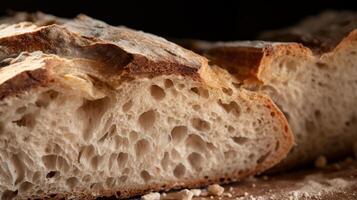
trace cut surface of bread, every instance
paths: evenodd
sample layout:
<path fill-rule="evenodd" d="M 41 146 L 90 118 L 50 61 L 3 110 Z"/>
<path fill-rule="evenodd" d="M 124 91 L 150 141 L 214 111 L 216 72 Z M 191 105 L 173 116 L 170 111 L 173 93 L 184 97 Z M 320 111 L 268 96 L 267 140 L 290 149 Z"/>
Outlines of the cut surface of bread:
<path fill-rule="evenodd" d="M 300 166 L 312 162 L 319 156 L 323 155 L 331 159 L 341 158 L 352 153 L 353 142 L 357 140 L 357 51 L 357 29 L 353 30 L 357 24 L 356 15 L 349 15 L 344 22 L 350 32 L 343 37 L 337 28 L 331 33 L 317 38 L 326 38 L 319 45 L 309 48 L 300 44 L 256 41 L 219 43 L 193 42 L 187 46 L 209 58 L 211 62 L 226 68 L 232 74 L 241 79 L 245 79 L 245 87 L 269 95 L 283 112 L 288 120 L 296 139 L 296 144 L 286 159 L 275 170 Z M 338 21 L 332 27 L 342 26 L 341 20 L 346 13 L 325 13 L 319 17 L 310 19 L 303 24 L 303 28 L 295 27 L 290 29 L 306 33 L 308 24 L 316 24 L 325 20 L 332 24 L 331 15 Z M 310 38 L 319 32 L 314 25 L 306 38 Z M 346 33 L 345 29 L 341 28 L 342 33 Z M 305 41 L 304 45 L 312 44 Z M 327 27 L 320 27 L 323 31 Z"/>
<path fill-rule="evenodd" d="M 174 188 L 203 186 L 215 182 L 228 182 L 261 172 L 273 166 L 286 156 L 293 143 L 292 135 L 285 118 L 268 96 L 240 88 L 238 83 L 224 70 L 207 64 L 206 59 L 156 36 L 121 27 L 113 27 L 85 16 L 81 16 L 73 20 L 64 20 L 42 15 L 42 21 L 37 17 L 25 19 L 36 21 L 4 24 L 0 26 L 1 65 L 0 72 L 0 189 L 1 199 L 46 197 L 89 198 L 103 196 L 128 197 L 152 191 L 166 190 Z"/>

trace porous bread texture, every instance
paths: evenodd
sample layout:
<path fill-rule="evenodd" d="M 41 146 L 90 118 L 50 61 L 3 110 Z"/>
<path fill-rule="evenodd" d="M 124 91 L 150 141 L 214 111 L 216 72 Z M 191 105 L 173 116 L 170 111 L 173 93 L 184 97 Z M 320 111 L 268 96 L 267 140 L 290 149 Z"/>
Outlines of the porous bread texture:
<path fill-rule="evenodd" d="M 288 152 L 292 144 L 292 136 L 285 118 L 268 97 L 240 88 L 224 70 L 209 66 L 204 58 L 157 37 L 123 28 L 111 27 L 103 23 L 82 16 L 80 20 L 71 24 L 32 27 L 14 34 L 0 34 L 0 42 L 2 46 L 0 76 L 0 191 L 2 199 L 38 197 L 94 198 L 100 196 L 115 196 L 121 198 L 142 194 L 146 192 L 207 185 L 213 182 L 227 182 L 264 171 L 280 161 Z M 11 28 L 22 29 L 24 24 L 15 25 Z"/>
<path fill-rule="evenodd" d="M 73 86 L 70 90 L 54 85 L 29 91 L 17 97 L 7 98 L 1 102 L 0 110 L 1 116 L 1 176 L 2 180 L 0 184 L 4 200 L 13 191 L 17 191 L 18 198 L 55 193 L 89 192 L 93 195 L 99 195 L 104 191 L 120 191 L 125 192 L 139 188 L 154 189 L 151 185 L 173 185 L 170 187 L 180 187 L 196 180 L 210 181 L 222 177 L 234 179 L 264 163 L 272 161 L 280 148 L 283 133 L 271 134 L 275 132 L 284 131 L 277 119 L 271 117 L 271 110 L 265 102 L 251 102 L 254 95 L 244 91 L 240 92 L 232 87 L 227 94 L 220 90 L 206 88 L 200 83 L 189 78 L 177 76 L 160 76 L 152 78 L 142 78 L 123 83 L 113 91 L 104 91 L 105 95 L 97 99 L 88 99 L 80 95 L 81 85 L 58 83 Z M 69 78 L 70 73 L 57 78 Z M 73 76 L 72 78 L 85 78 Z"/>
<path fill-rule="evenodd" d="M 243 42 L 221 43 L 212 44 L 199 42 L 193 45 L 194 49 L 211 59 L 211 62 L 226 68 L 238 77 L 245 77 L 245 87 L 255 91 L 259 91 L 270 96 L 286 116 L 294 134 L 296 144 L 286 159 L 281 162 L 276 170 L 291 168 L 310 163 L 315 160 L 318 156 L 323 155 L 330 159 L 336 159 L 351 154 L 353 142 L 357 140 L 357 109 L 355 105 L 357 101 L 357 31 L 355 29 L 349 34 L 332 50 L 321 54 L 314 53 L 308 48 L 300 44 L 292 43 Z"/>
<path fill-rule="evenodd" d="M 356 52 L 357 42 L 357 32 L 355 31 L 350 34 L 353 40 L 348 39 L 342 42 L 334 51 L 322 55 L 321 57 L 310 54 L 304 55 L 280 55 L 272 62 L 262 70 L 259 76 L 265 84 L 260 89 L 265 93 L 270 95 L 279 106 L 287 118 L 296 138 L 296 145 L 292 150 L 289 156 L 282 164 L 292 165 L 311 161 L 320 155 L 325 155 L 330 158 L 334 159 L 342 157 L 351 153 L 351 149 L 353 142 L 357 140 L 357 109 L 355 105 L 357 101 L 357 56 Z"/>

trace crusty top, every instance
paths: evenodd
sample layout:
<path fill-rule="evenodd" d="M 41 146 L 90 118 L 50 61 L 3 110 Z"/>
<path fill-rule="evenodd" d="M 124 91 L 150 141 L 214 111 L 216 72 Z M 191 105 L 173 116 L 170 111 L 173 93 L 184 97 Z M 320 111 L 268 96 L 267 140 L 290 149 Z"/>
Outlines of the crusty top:
<path fill-rule="evenodd" d="M 196 79 L 201 78 L 199 72 L 200 69 L 207 67 L 207 60 L 204 58 L 192 52 L 170 42 L 162 38 L 149 34 L 123 27 L 114 27 L 100 21 L 91 18 L 84 15 L 80 15 L 76 18 L 72 20 L 57 18 L 53 16 L 40 13 L 31 14 L 23 13 L 18 13 L 13 17 L 1 19 L 0 32 L 0 94 L 1 99 L 21 88 L 21 82 L 30 86 L 29 80 L 39 79 L 40 80 L 44 79 L 44 74 L 25 71 L 20 74 L 12 73 L 13 76 L 4 75 L 4 68 L 9 65 L 12 59 L 16 58 L 21 54 L 25 52 L 34 52 L 39 51 L 47 55 L 55 55 L 62 58 L 91 60 L 100 64 L 96 65 L 101 68 L 101 73 L 106 73 L 118 77 L 132 77 L 142 75 L 146 75 L 153 76 L 165 74 L 178 74 L 191 77 Z M 8 81 L 15 81 L 14 76 L 23 77 L 16 81 L 17 88 L 8 88 L 12 85 Z"/>
<path fill-rule="evenodd" d="M 315 17 L 311 17 L 303 21 L 298 25 L 282 30 L 273 31 L 262 34 L 262 38 L 280 42 L 252 41 L 220 42 L 209 42 L 193 40 L 178 41 L 181 45 L 198 53 L 208 58 L 212 64 L 216 64 L 226 69 L 240 79 L 246 82 L 261 82 L 260 72 L 271 62 L 274 62 L 275 58 L 279 56 L 287 56 L 287 55 L 299 57 L 303 60 L 307 60 L 313 57 L 318 59 L 323 56 L 350 45 L 354 45 L 357 41 L 357 13 L 349 12 L 325 12 Z"/>

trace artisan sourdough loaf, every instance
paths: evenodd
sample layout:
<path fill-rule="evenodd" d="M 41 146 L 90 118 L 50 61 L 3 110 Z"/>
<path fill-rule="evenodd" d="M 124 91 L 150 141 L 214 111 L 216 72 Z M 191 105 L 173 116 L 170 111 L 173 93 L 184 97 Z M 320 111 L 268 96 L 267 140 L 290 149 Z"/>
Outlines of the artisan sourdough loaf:
<path fill-rule="evenodd" d="M 211 43 L 196 41 L 187 42 L 185 46 L 208 57 L 210 61 L 223 67 L 240 79 L 244 79 L 245 87 L 270 96 L 286 116 L 296 138 L 296 143 L 289 155 L 276 169 L 284 169 L 310 163 L 320 156 L 325 156 L 330 159 L 342 158 L 352 153 L 352 145 L 357 139 L 357 24 L 357 14 L 349 12 L 326 12 L 316 17 L 311 17 L 296 26 L 283 30 L 267 32 L 262 35 L 263 39 L 281 40 L 285 43 L 275 42 L 252 41 Z M 286 43 L 287 41 L 300 43 Z"/>
<path fill-rule="evenodd" d="M 264 171 L 276 164 L 286 156 L 293 143 L 292 135 L 285 118 L 268 96 L 241 88 L 240 82 L 224 70 L 213 66 L 209 66 L 206 59 L 156 36 L 122 27 L 114 27 L 82 15 L 72 20 L 65 20 L 38 13 L 33 15 L 19 14 L 13 18 L 3 19 L 0 29 L 0 191 L 2 199 L 47 197 L 88 198 L 103 196 L 127 197 L 153 191 L 166 190 L 174 188 L 203 186 L 215 182 L 229 182 Z"/>

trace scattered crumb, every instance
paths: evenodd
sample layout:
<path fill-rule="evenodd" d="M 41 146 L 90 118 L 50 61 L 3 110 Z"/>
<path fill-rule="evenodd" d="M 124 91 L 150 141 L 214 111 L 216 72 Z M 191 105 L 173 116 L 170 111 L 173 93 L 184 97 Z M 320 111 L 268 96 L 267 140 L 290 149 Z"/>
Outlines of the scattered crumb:
<path fill-rule="evenodd" d="M 224 192 L 224 188 L 217 184 L 215 184 L 208 186 L 208 188 L 207 189 L 209 194 L 215 196 L 221 196 L 223 193 Z"/>
<path fill-rule="evenodd" d="M 246 192 L 244 192 L 244 196 L 248 196 L 249 194 Z"/>
<path fill-rule="evenodd" d="M 160 200 L 174 200 L 178 199 L 183 200 L 192 200 L 192 198 L 194 195 L 194 194 L 191 190 L 185 189 L 183 190 L 182 190 L 178 192 L 167 193 L 162 195 L 161 196 Z"/>
<path fill-rule="evenodd" d="M 160 200 L 160 193 L 154 192 L 155 193 L 150 193 L 145 195 L 141 197 L 141 200 Z"/>
<path fill-rule="evenodd" d="M 223 195 L 225 197 L 230 197 L 228 198 L 232 197 L 232 194 L 227 192 L 224 192 Z"/>
<path fill-rule="evenodd" d="M 201 195 L 202 191 L 199 189 L 191 189 L 190 191 L 192 192 L 193 196 L 196 196 L 197 197 Z"/>
<path fill-rule="evenodd" d="M 318 168 L 322 168 L 326 167 L 327 163 L 327 160 L 325 156 L 319 156 L 315 161 L 315 167 Z"/>
<path fill-rule="evenodd" d="M 256 186 L 256 184 L 253 183 L 252 186 L 254 189 Z"/>

